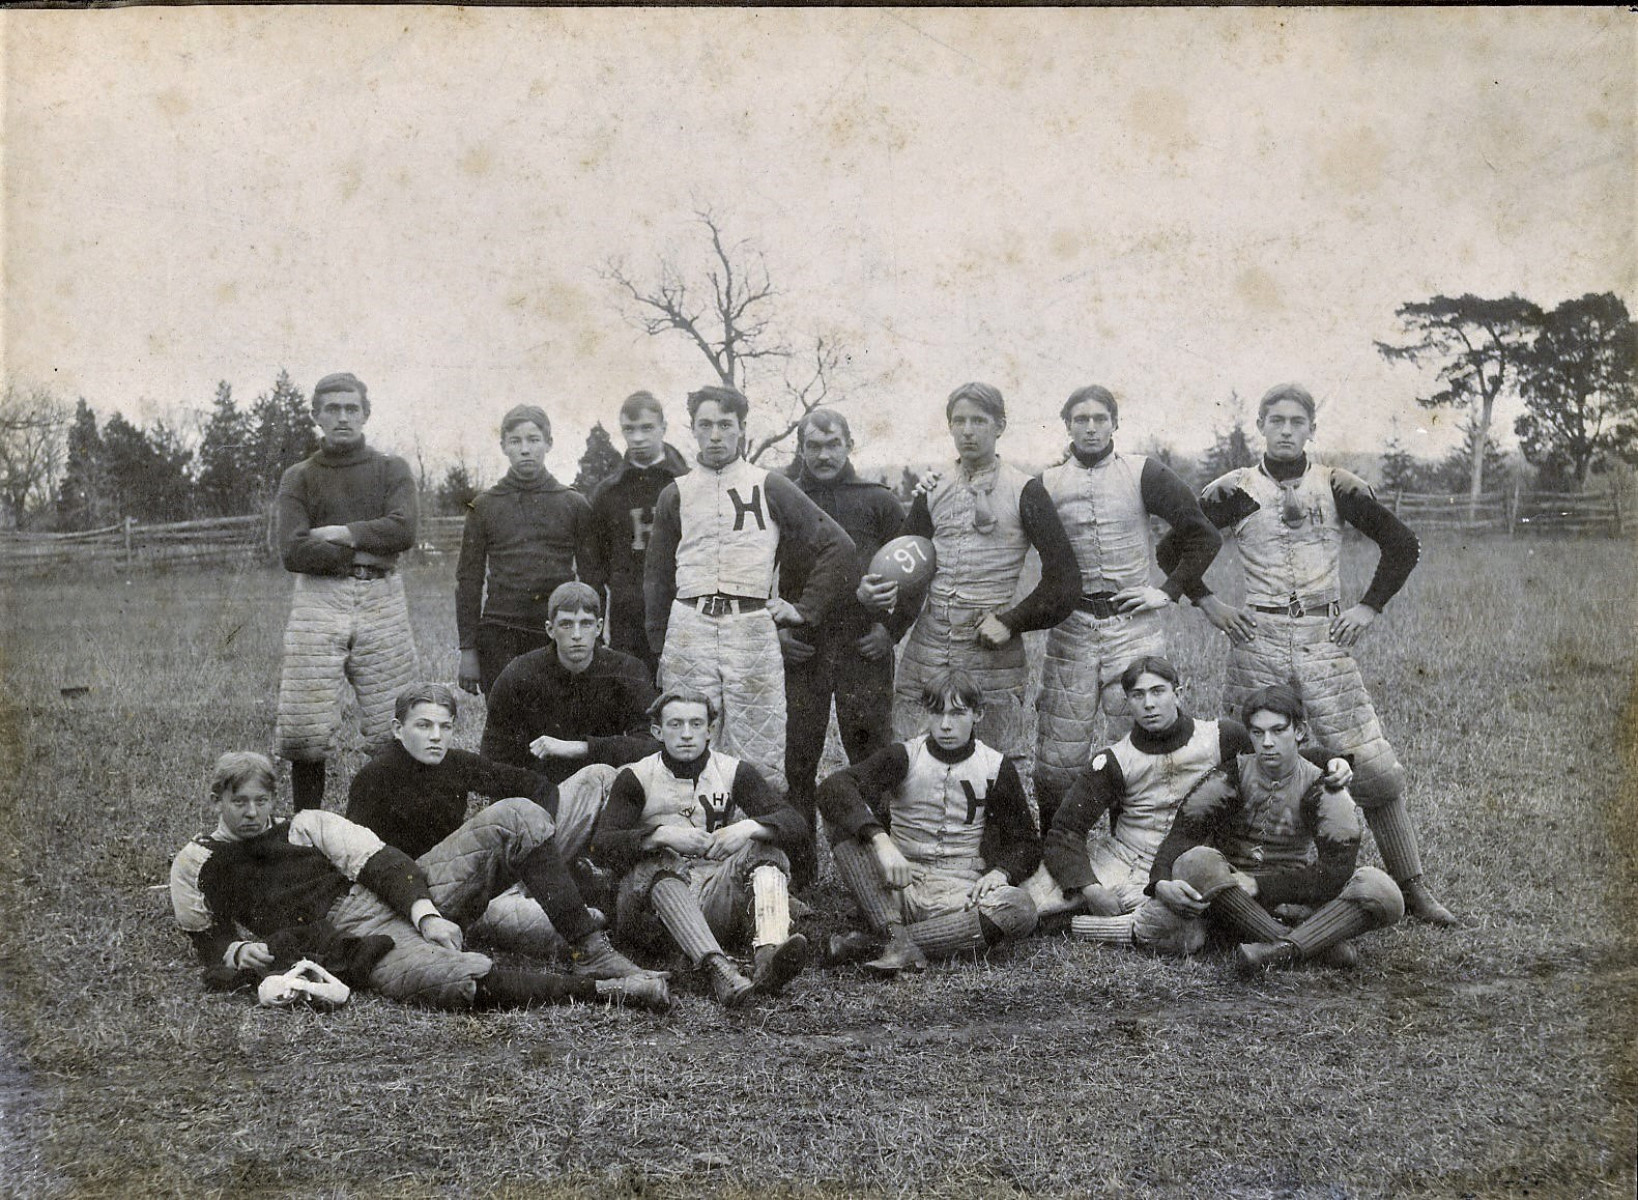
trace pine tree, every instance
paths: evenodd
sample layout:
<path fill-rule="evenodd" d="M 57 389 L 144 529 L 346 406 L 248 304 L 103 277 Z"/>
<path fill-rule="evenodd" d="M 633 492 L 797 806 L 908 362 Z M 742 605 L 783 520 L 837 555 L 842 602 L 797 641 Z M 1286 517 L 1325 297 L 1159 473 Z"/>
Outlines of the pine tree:
<path fill-rule="evenodd" d="M 465 516 L 479 489 L 472 479 L 470 471 L 464 462 L 457 462 L 447 468 L 444 479 L 436 489 L 434 499 L 436 511 L 442 515 L 451 516 Z"/>
<path fill-rule="evenodd" d="M 622 456 L 614 446 L 609 434 L 600 422 L 594 425 L 588 436 L 585 450 L 579 461 L 579 471 L 572 486 L 583 494 L 589 495 L 600 482 L 614 474 L 621 464 Z"/>
<path fill-rule="evenodd" d="M 1385 445 L 1381 464 L 1383 493 L 1391 493 L 1415 490 L 1421 468 L 1419 462 L 1404 445 L 1399 435 L 1396 422 L 1394 430 Z"/>
<path fill-rule="evenodd" d="M 250 412 L 251 435 L 249 440 L 250 450 L 247 471 L 254 479 L 256 504 L 263 505 L 271 500 L 286 469 L 308 457 L 318 449 L 319 440 L 307 402 L 301 391 L 292 384 L 287 372 L 281 369 L 272 392 L 258 396 Z"/>
<path fill-rule="evenodd" d="M 1244 411 L 1237 396 L 1231 393 L 1230 401 L 1235 413 L 1233 424 L 1227 430 L 1219 430 L 1212 445 L 1205 453 L 1201 461 L 1202 470 L 1208 480 L 1214 480 L 1234 469 L 1254 465 L 1258 460 L 1258 455 L 1252 448 L 1250 437 L 1246 428 Z"/>
<path fill-rule="evenodd" d="M 198 452 L 200 471 L 198 483 L 199 502 L 204 512 L 219 516 L 241 515 L 253 511 L 257 482 L 250 469 L 251 437 L 251 420 L 238 409 L 229 384 L 223 380 L 218 385 L 211 415 L 204 432 Z"/>
<path fill-rule="evenodd" d="M 66 463 L 57 503 L 59 525 L 66 530 L 82 530 L 100 527 L 111 522 L 114 516 L 106 494 L 106 481 L 103 471 L 103 444 L 94 413 L 82 396 L 77 402 L 73 421 L 68 434 Z"/>

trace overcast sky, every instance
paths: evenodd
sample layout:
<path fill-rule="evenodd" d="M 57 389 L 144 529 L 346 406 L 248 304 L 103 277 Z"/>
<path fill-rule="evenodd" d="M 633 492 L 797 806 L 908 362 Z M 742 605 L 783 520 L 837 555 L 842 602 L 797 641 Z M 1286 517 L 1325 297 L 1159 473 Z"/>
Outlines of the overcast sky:
<path fill-rule="evenodd" d="M 684 446 L 682 395 L 713 376 L 682 340 L 649 340 L 625 321 L 598 267 L 614 255 L 645 277 L 662 255 L 697 256 L 699 205 L 765 250 L 790 338 L 827 331 L 852 349 L 850 408 L 865 463 L 943 458 L 942 397 L 972 377 L 1000 386 L 1013 419 L 1002 450 L 1018 460 L 1046 460 L 1062 441 L 1055 410 L 1074 386 L 1102 381 L 1124 400 L 1121 441 L 1133 450 L 1158 437 L 1188 451 L 1205 445 L 1231 391 L 1252 400 L 1275 381 L 1302 380 L 1322 398 L 1321 449 L 1373 450 L 1396 418 L 1412 449 L 1444 449 L 1450 437 L 1413 403 L 1432 377 L 1379 359 L 1371 343 L 1395 336 L 1394 306 L 1436 293 L 1521 294 L 1546 305 L 1593 290 L 1634 298 L 1634 20 L 1622 10 L 756 11 L 175 8 L 0 14 L 5 43 L 5 370 L 136 417 L 208 403 L 220 378 L 246 403 L 284 366 L 304 389 L 325 372 L 351 369 L 370 384 L 377 443 L 498 463 L 493 426 L 512 403 L 542 402 L 558 424 L 554 470 L 571 477 L 588 428 L 638 387 L 661 395 Z"/>

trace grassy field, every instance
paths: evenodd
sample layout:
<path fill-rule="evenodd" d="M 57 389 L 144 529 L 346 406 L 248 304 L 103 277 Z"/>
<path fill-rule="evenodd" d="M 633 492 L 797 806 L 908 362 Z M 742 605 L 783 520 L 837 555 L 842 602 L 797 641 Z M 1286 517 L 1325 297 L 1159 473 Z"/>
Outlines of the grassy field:
<path fill-rule="evenodd" d="M 1621 543 L 1439 542 L 1361 652 L 1367 678 L 1414 784 L 1411 800 L 1434 883 L 1467 923 L 1455 932 L 1410 925 L 1366 937 L 1359 971 L 1300 970 L 1241 983 L 1221 956 L 1171 963 L 1057 938 L 1038 938 L 1010 954 L 883 985 L 851 972 L 806 975 L 781 1002 L 729 1015 L 684 981 L 668 1018 L 582 1007 L 478 1016 L 423 1013 L 366 997 L 333 1016 L 257 1010 L 243 997 L 205 996 L 161 889 L 172 852 L 209 823 L 202 793 L 220 750 L 269 745 L 287 578 L 272 570 L 1 586 L 0 739 L 0 1053 L 22 1058 L 22 1077 L 1 1080 L 0 1192 L 17 1195 L 588 1196 L 1235 1196 L 1632 1196 L 1638 1073 L 1635 1056 L 1638 713 L 1632 703 L 1635 563 Z M 411 570 L 412 607 L 429 676 L 454 677 L 450 568 Z M 1225 645 L 1189 611 L 1174 614 L 1176 656 L 1195 679 L 1192 708 L 1214 714 Z M 818 932 L 840 927 L 847 903 L 829 880 L 812 895 Z M 461 743 L 476 745 L 483 715 L 477 702 L 461 715 Z M 347 746 L 330 807 L 360 757 Z"/>

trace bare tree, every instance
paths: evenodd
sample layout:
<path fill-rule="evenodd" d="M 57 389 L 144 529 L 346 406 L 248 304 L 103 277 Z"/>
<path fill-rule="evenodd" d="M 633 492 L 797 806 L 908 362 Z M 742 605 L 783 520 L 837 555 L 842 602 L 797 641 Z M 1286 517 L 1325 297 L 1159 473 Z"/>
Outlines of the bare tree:
<path fill-rule="evenodd" d="M 681 335 L 695 346 L 724 385 L 745 391 L 765 381 L 780 391 L 780 428 L 749 445 L 746 456 L 753 462 L 791 435 L 805 413 L 821 405 L 845 402 L 836 387 L 836 376 L 848 357 L 833 337 L 814 336 L 811 353 L 798 354 L 776 329 L 773 308 L 777 297 L 763 252 L 748 240 L 729 241 L 719 218 L 708 209 L 695 213 L 711 244 L 703 284 L 693 279 L 671 259 L 660 260 L 657 282 L 647 285 L 637 282 L 620 259 L 610 259 L 599 274 L 618 289 L 627 318 L 649 336 Z"/>
<path fill-rule="evenodd" d="M 0 396 L 0 499 L 13 527 L 22 527 L 31 511 L 44 511 L 53 506 L 58 479 L 65 464 L 67 431 L 73 417 L 69 408 L 46 389 L 8 382 Z"/>

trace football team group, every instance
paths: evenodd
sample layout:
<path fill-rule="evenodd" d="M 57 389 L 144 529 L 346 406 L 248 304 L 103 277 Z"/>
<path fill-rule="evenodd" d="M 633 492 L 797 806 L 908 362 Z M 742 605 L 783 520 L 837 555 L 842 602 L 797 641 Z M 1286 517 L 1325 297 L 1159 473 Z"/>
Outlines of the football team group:
<path fill-rule="evenodd" d="M 982 382 L 956 388 L 944 406 L 957 461 L 920 482 L 907 514 L 890 491 L 855 474 L 848 421 L 824 408 L 803 417 L 791 474 L 758 468 L 744 456 L 749 404 L 734 388 L 707 386 L 687 396 L 694 462 L 666 443 L 662 404 L 639 391 L 618 412 L 627 454 L 588 500 L 545 470 L 552 426 L 540 407 L 514 407 L 500 423 L 508 474 L 470 504 L 457 572 L 458 688 L 487 697 L 479 751 L 455 747 L 456 688 L 420 681 L 398 558 L 416 543 L 416 490 L 408 465 L 365 445 L 369 392 L 350 373 L 320 379 L 311 398 L 322 446 L 283 476 L 274 513 L 276 544 L 296 583 L 284 644 L 274 743 L 289 765 L 294 816 L 275 818 L 275 767 L 256 751 L 224 753 L 209 786 L 217 826 L 179 851 L 170 873 L 173 908 L 215 988 L 253 986 L 303 962 L 351 986 L 438 1008 L 513 1008 L 578 999 L 665 1010 L 670 967 L 681 957 L 730 1008 L 777 994 L 814 963 L 891 977 L 1046 931 L 1179 956 L 1219 943 L 1245 973 L 1307 961 L 1342 969 L 1357 961 L 1351 938 L 1404 917 L 1454 924 L 1425 881 L 1401 767 L 1372 707 L 1352 651 L 1416 566 L 1418 541 L 1358 477 L 1309 458 L 1316 403 L 1301 386 L 1274 386 L 1257 407 L 1262 459 L 1212 482 L 1198 497 L 1159 459 L 1116 450 L 1119 404 L 1105 387 L 1079 388 L 1060 408 L 1070 445 L 1061 463 L 1032 478 L 997 454 L 1007 422 L 1002 394 Z M 1220 717 L 1187 712 L 1184 677 L 1166 654 L 1162 612 L 1186 598 L 1231 644 Z M 824 845 L 859 914 L 854 928 L 814 946 L 797 930 Z M 324 808 L 326 766 L 348 684 L 374 755 L 352 778 L 340 811 Z M 1348 524 L 1379 547 L 1374 575 L 1357 603 L 1343 599 L 1340 546 Z M 1025 779 L 1026 632 L 1046 629 L 1032 770 Z M 1246 600 L 1230 606 L 1203 582 L 1226 533 L 1237 544 Z M 833 707 L 849 766 L 816 779 Z M 504 967 L 468 943 L 540 964 L 549 970 Z M 1368 825 L 1386 871 L 1356 861 Z M 1019 596 L 1029 549 L 1039 552 L 1040 581 Z"/>

